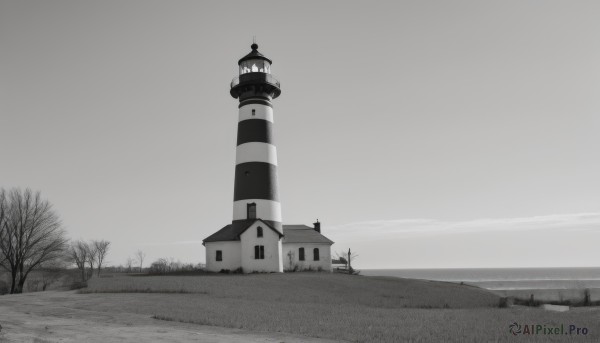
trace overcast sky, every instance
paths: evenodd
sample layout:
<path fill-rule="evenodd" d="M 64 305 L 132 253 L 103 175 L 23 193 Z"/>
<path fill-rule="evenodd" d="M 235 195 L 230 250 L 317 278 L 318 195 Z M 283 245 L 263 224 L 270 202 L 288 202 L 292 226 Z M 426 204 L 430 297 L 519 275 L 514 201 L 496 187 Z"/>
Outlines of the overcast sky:
<path fill-rule="evenodd" d="M 147 262 L 164 256 L 187 262 L 205 262 L 202 239 L 231 222 L 238 104 L 229 94 L 229 81 L 238 74 L 237 60 L 249 52 L 254 35 L 262 53 L 273 60 L 272 72 L 282 83 L 282 96 L 274 101 L 275 137 L 278 150 L 280 193 L 284 224 L 310 224 L 319 217 L 325 234 L 335 242 L 334 252 L 351 248 L 361 254 L 355 264 L 360 268 L 600 266 L 600 22 L 598 1 L 308 1 L 294 2 L 268 1 L 0 1 L 0 187 L 32 187 L 53 203 L 72 239 L 110 239 L 109 264 L 121 264 L 139 248 L 147 253 Z"/>

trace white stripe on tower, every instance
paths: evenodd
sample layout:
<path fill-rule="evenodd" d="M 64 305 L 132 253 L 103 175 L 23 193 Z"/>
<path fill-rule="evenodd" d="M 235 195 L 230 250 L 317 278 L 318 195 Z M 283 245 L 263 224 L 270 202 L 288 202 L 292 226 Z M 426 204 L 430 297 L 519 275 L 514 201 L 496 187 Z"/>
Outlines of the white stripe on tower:
<path fill-rule="evenodd" d="M 266 120 L 272 123 L 274 122 L 273 115 L 273 111 L 272 107 L 266 105 L 260 104 L 249 104 L 243 106 L 239 108 L 239 121 L 251 119 L 261 119 Z"/>
<path fill-rule="evenodd" d="M 237 146 L 236 151 L 236 165 L 238 164 L 250 162 L 262 162 L 277 165 L 277 158 L 276 147 L 272 144 L 260 142 L 249 142 Z"/>
<path fill-rule="evenodd" d="M 243 199 L 245 200 L 236 201 L 234 202 L 233 211 L 233 220 L 242 220 L 247 219 L 247 203 L 255 203 L 257 207 L 257 218 L 278 222 L 282 222 L 281 213 L 281 207 L 280 202 L 261 199 Z"/>

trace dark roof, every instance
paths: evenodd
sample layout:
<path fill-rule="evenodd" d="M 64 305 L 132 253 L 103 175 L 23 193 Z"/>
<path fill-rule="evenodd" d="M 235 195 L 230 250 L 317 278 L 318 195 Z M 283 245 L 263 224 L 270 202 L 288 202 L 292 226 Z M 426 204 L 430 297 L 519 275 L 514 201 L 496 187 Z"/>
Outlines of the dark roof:
<path fill-rule="evenodd" d="M 332 244 L 335 243 L 324 236 L 313 228 L 305 225 L 283 225 L 283 232 L 284 236 L 283 243 L 323 243 Z"/>
<path fill-rule="evenodd" d="M 272 61 L 259 52 L 258 51 L 258 45 L 254 43 L 254 44 L 251 45 L 252 50 L 250 53 L 243 57 L 238 61 L 238 65 L 239 65 L 244 61 L 252 59 L 260 59 L 265 60 L 269 62 L 269 64 L 272 64 Z"/>
<path fill-rule="evenodd" d="M 324 236 L 313 228 L 305 225 L 283 225 L 283 243 L 321 243 L 332 244 L 335 243 Z M 260 219 L 250 219 L 252 220 L 236 221 L 233 225 L 231 224 L 227 225 L 215 233 L 203 240 L 204 243 L 208 242 L 227 241 L 237 241 L 242 233 L 257 221 L 260 221 L 276 232 L 281 235 L 281 233 L 267 223 Z"/>
<path fill-rule="evenodd" d="M 261 222 L 269 228 L 276 232 L 281 236 L 283 236 L 280 232 L 264 221 L 260 219 L 249 219 L 251 220 L 236 221 L 232 224 L 227 225 L 218 231 L 203 240 L 203 242 L 230 241 L 234 241 L 239 240 L 240 235 L 245 231 L 253 224 L 257 221 Z"/>

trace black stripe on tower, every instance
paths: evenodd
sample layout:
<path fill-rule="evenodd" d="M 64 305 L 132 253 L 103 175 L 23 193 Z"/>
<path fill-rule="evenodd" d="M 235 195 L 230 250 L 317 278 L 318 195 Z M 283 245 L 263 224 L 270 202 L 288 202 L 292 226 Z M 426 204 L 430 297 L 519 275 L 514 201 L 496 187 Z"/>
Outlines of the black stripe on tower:
<path fill-rule="evenodd" d="M 261 119 L 249 119 L 238 122 L 237 143 L 238 146 L 245 143 L 252 142 L 261 142 L 273 144 L 272 123 L 269 121 Z"/>
<path fill-rule="evenodd" d="M 277 171 L 275 165 L 263 162 L 249 162 L 236 165 L 235 173 L 234 194 L 234 201 L 249 199 L 261 199 L 266 200 L 279 201 L 278 192 Z"/>

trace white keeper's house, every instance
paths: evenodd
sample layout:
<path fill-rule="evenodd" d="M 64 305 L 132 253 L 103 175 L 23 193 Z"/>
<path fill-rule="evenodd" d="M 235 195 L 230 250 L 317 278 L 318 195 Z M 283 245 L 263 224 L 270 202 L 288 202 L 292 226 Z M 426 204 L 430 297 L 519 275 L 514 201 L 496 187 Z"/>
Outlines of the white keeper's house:
<path fill-rule="evenodd" d="M 239 119 L 238 123 L 234 190 L 233 217 L 232 222 L 203 240 L 206 251 L 206 266 L 208 270 L 218 272 L 224 270 L 234 271 L 240 268 L 246 273 L 257 272 L 282 272 L 286 270 L 304 270 L 309 269 L 331 271 L 331 246 L 333 242 L 323 235 L 318 221 L 311 227 L 304 225 L 284 225 L 282 220 L 277 173 L 277 155 L 273 137 L 273 125 L 274 119 L 272 101 L 281 94 L 280 83 L 271 74 L 271 60 L 259 53 L 257 44 L 252 44 L 250 53 L 239 60 L 239 76 L 232 81 L 230 92 L 231 96 L 239 100 Z"/>

